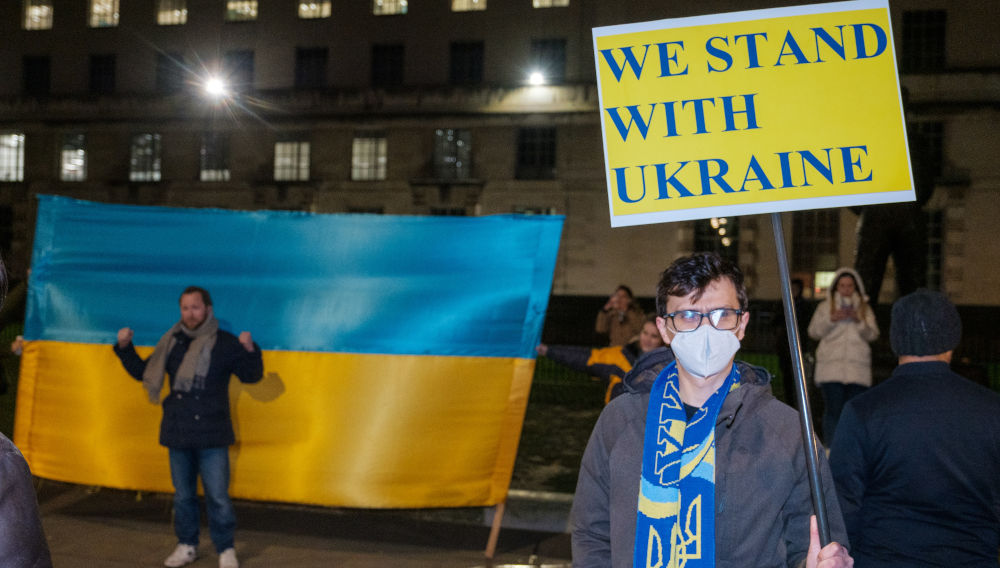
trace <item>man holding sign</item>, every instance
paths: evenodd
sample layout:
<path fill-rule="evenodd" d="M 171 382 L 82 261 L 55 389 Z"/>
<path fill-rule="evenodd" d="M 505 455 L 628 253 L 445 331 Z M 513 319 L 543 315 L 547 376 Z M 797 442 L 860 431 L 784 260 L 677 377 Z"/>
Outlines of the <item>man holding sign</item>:
<path fill-rule="evenodd" d="M 796 412 L 773 397 L 764 372 L 734 361 L 749 320 L 748 299 L 740 269 L 714 254 L 703 253 L 677 259 L 664 273 L 657 288 L 657 325 L 664 341 L 671 346 L 677 362 L 665 363 L 654 358 L 641 359 L 625 379 L 626 393 L 607 405 L 592 433 L 581 466 L 571 519 L 574 567 L 604 567 L 751 566 L 756 568 L 801 565 L 826 568 L 853 566 L 845 546 L 847 537 L 826 460 L 820 462 L 833 541 L 822 549 L 814 520 L 801 433 Z"/>

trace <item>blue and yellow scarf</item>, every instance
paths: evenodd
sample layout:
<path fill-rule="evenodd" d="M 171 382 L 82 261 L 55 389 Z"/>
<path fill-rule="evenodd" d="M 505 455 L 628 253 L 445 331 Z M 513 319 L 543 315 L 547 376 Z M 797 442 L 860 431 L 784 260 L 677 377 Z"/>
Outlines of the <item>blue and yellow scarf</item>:
<path fill-rule="evenodd" d="M 735 365 L 724 383 L 688 421 L 680 396 L 676 362 L 671 362 L 657 377 L 651 392 L 646 421 L 637 520 L 634 562 L 635 568 L 654 568 L 711 567 L 715 565 L 714 503 L 715 491 L 715 423 L 726 395 L 740 386 L 740 375 Z"/>

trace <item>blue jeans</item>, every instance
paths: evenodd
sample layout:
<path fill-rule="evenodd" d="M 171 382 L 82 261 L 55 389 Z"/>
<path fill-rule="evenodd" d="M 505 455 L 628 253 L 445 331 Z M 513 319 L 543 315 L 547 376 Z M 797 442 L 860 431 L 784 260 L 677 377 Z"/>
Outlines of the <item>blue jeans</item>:
<path fill-rule="evenodd" d="M 824 412 L 822 420 L 823 432 L 823 443 L 828 449 L 831 445 L 837 425 L 844 406 L 848 400 L 865 391 L 868 387 L 857 384 L 850 384 L 830 382 L 820 384 L 824 405 Z"/>
<path fill-rule="evenodd" d="M 234 546 L 235 511 L 228 494 L 230 474 L 228 447 L 219 448 L 189 449 L 168 448 L 172 481 L 175 490 L 174 501 L 174 527 L 179 543 L 197 546 L 199 541 L 200 523 L 199 501 L 197 490 L 197 481 L 200 474 L 204 490 L 211 538 L 217 551 L 221 552 Z"/>

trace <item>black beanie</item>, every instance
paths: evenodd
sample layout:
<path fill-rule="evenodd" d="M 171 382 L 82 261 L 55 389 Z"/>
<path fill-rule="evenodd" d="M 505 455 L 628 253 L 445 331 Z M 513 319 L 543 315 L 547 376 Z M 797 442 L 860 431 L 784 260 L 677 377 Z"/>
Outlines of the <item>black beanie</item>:
<path fill-rule="evenodd" d="M 957 309 L 941 292 L 920 289 L 897 300 L 892 307 L 890 333 L 891 348 L 897 356 L 921 356 L 934 355 L 953 350 L 960 342 L 962 325 Z"/>

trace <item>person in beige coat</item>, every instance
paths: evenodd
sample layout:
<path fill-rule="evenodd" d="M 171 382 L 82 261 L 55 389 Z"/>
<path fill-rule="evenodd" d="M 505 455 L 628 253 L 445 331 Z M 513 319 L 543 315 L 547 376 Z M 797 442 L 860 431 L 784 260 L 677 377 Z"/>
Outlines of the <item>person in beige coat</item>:
<path fill-rule="evenodd" d="M 879 332 L 873 311 L 867 302 L 863 284 L 857 272 L 849 268 L 839 268 L 836 273 L 825 298 L 818 306 L 810 322 L 808 329 L 809 336 L 819 342 L 816 352 L 814 380 L 821 390 L 824 403 L 822 430 L 824 444 L 828 447 L 832 441 L 839 417 L 845 403 L 871 386 L 872 382 L 870 343 L 878 338 Z"/>

